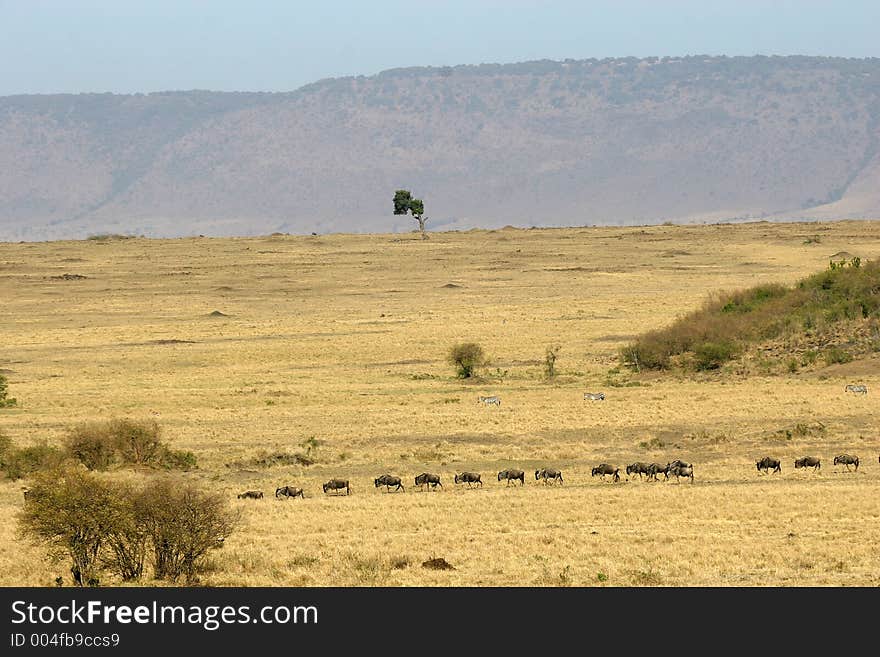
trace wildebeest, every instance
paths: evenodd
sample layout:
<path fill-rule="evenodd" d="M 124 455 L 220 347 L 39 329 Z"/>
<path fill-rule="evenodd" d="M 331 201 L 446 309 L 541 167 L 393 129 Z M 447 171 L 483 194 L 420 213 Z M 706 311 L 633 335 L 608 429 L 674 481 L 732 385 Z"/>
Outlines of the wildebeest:
<path fill-rule="evenodd" d="M 859 457 L 847 454 L 842 454 L 834 457 L 834 465 L 844 464 L 849 472 L 849 465 L 854 465 L 856 471 L 858 470 L 859 464 Z"/>
<path fill-rule="evenodd" d="M 438 485 L 443 488 L 439 475 L 430 473 L 422 473 L 415 477 L 415 485 L 418 486 L 424 487 L 426 484 L 435 489 Z"/>
<path fill-rule="evenodd" d="M 680 477 L 686 477 L 690 478 L 692 484 L 694 480 L 693 467 L 694 466 L 680 462 L 670 465 L 667 474 L 667 478 L 670 474 L 676 476 L 676 480 L 678 481 Z"/>
<path fill-rule="evenodd" d="M 619 468 L 606 463 L 602 463 L 592 469 L 591 476 L 601 475 L 604 480 L 605 475 L 613 475 L 613 481 L 615 482 L 619 481 Z"/>
<path fill-rule="evenodd" d="M 497 396 L 478 396 L 478 403 L 483 403 L 487 405 L 495 405 L 500 406 L 501 402 L 500 398 Z"/>
<path fill-rule="evenodd" d="M 819 458 L 807 456 L 795 460 L 794 465 L 795 469 L 801 468 L 812 467 L 814 471 L 818 471 L 821 467 L 821 462 Z"/>
<path fill-rule="evenodd" d="M 554 468 L 544 468 L 535 471 L 535 480 L 543 479 L 545 485 L 552 480 L 555 484 L 558 480 L 558 483 L 562 484 L 564 483 L 561 471 Z"/>
<path fill-rule="evenodd" d="M 249 490 L 237 495 L 238 499 L 242 499 L 246 498 L 251 499 L 262 499 L 264 496 L 262 491 Z"/>
<path fill-rule="evenodd" d="M 335 491 L 346 490 L 346 495 L 350 495 L 351 491 L 351 487 L 348 480 L 338 479 L 332 479 L 322 485 L 323 492 L 326 494 L 329 490 Z"/>
<path fill-rule="evenodd" d="M 504 470 L 498 473 L 498 482 L 505 478 L 507 482 L 508 487 L 511 481 L 520 480 L 522 485 L 524 485 L 524 471 L 515 469 L 507 469 L 509 470 Z"/>
<path fill-rule="evenodd" d="M 641 480 L 644 475 L 649 474 L 648 470 L 649 464 L 641 462 L 637 462 L 626 466 L 626 473 L 628 477 L 632 474 L 639 474 Z"/>
<path fill-rule="evenodd" d="M 603 392 L 595 393 L 586 392 L 584 395 L 584 400 L 605 400 L 605 395 Z"/>
<path fill-rule="evenodd" d="M 845 388 L 845 392 L 852 392 L 858 394 L 867 394 L 867 389 L 866 385 L 860 384 L 848 384 Z"/>
<path fill-rule="evenodd" d="M 275 495 L 276 498 L 282 497 L 282 496 L 290 498 L 300 497 L 300 498 L 304 499 L 304 492 L 302 488 L 300 488 L 289 486 L 285 486 L 276 488 Z"/>
<path fill-rule="evenodd" d="M 460 474 L 455 474 L 454 480 L 455 484 L 462 483 L 467 483 L 470 489 L 472 483 L 479 483 L 482 488 L 481 476 L 479 473 L 469 472 L 464 472 Z"/>
<path fill-rule="evenodd" d="M 759 473 L 763 470 L 764 472 L 769 474 L 770 471 L 775 472 L 781 472 L 781 463 L 779 459 L 774 458 L 766 456 L 756 462 L 756 468 Z"/>
<path fill-rule="evenodd" d="M 670 465 L 668 464 L 665 466 L 661 464 L 655 462 L 648 465 L 647 474 L 649 480 L 658 481 L 657 474 L 662 472 L 667 480 L 670 469 Z"/>
<path fill-rule="evenodd" d="M 384 485 L 386 488 L 386 492 L 390 491 L 390 487 L 394 486 L 396 490 L 405 490 L 400 477 L 387 474 L 384 474 L 374 480 L 374 484 L 377 488 Z"/>

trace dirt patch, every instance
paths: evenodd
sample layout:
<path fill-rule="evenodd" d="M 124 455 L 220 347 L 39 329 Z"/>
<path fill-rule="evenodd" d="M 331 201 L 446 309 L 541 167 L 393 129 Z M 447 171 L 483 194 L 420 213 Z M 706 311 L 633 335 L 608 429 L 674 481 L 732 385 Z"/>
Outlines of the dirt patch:
<path fill-rule="evenodd" d="M 155 345 L 162 345 L 185 344 L 195 344 L 197 341 L 174 339 L 160 339 L 146 342 L 140 344 Z"/>
<path fill-rule="evenodd" d="M 84 275 L 66 273 L 62 275 L 48 277 L 51 279 L 54 280 L 80 280 L 88 278 Z"/>
<path fill-rule="evenodd" d="M 209 317 L 229 317 L 229 315 L 217 310 L 215 310 L 208 314 Z"/>
<path fill-rule="evenodd" d="M 448 283 L 440 287 L 448 289 L 457 288 L 460 288 L 464 286 L 458 284 L 452 283 Z"/>
<path fill-rule="evenodd" d="M 441 557 L 439 558 L 434 558 L 424 561 L 421 567 L 434 570 L 452 570 L 456 569 L 443 558 Z"/>

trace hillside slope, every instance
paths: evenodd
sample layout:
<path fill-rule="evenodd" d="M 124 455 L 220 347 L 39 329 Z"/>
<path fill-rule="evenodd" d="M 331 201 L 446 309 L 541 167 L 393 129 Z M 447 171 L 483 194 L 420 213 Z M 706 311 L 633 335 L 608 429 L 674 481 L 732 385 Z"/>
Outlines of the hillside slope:
<path fill-rule="evenodd" d="M 636 58 L 391 70 L 374 76 L 325 80 L 286 94 L 183 92 L 127 96 L 103 94 L 0 97 L 0 239 L 53 239 L 106 231 L 158 235 L 412 230 L 414 221 L 391 215 L 392 191 L 403 186 L 425 200 L 429 229 L 543 225 L 621 224 L 765 218 L 880 217 L 880 60 L 792 57 L 701 57 L 640 59 Z"/>

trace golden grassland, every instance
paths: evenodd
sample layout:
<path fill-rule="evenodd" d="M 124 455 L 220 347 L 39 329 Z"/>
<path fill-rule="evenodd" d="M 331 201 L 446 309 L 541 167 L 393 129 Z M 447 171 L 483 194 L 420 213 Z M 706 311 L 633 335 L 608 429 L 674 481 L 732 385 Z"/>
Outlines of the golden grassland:
<path fill-rule="evenodd" d="M 241 512 L 241 527 L 214 556 L 202 583 L 211 585 L 364 586 L 574 585 L 578 586 L 877 585 L 880 581 L 880 482 L 877 357 L 785 376 L 653 375 L 633 379 L 615 372 L 617 349 L 641 331 L 662 326 L 699 305 L 710 292 L 770 282 L 791 283 L 828 265 L 829 256 L 843 250 L 868 260 L 880 256 L 880 222 L 857 222 L 471 231 L 430 234 L 289 236 L 232 239 L 110 240 L 0 244 L 0 367 L 19 406 L 0 410 L 0 429 L 21 445 L 58 442 L 73 422 L 117 417 L 156 418 L 170 446 L 195 451 L 200 468 L 184 476 L 218 490 Z M 17 535 L 15 515 L 22 505 L 21 481 L 0 483 L 0 585 L 50 585 L 67 567 Z M 695 464 L 695 482 L 604 481 L 589 474 L 598 462 L 667 461 L 680 457 Z M 492 358 L 478 382 L 457 381 L 445 353 L 458 341 L 477 341 Z M 247 461 L 275 451 L 298 452 L 310 437 L 318 441 L 314 466 L 256 467 Z M 562 468 L 566 484 L 547 488 L 534 480 L 533 469 L 547 465 Z M 442 475 L 444 490 L 417 493 L 411 479 L 424 470 Z M 324 496 L 320 484 L 333 476 L 352 480 L 352 496 Z M 509 466 L 527 470 L 525 487 L 505 487 L 494 475 Z M 404 477 L 406 493 L 385 493 L 372 479 L 386 472 Z M 758 475 L 753 462 L 766 454 L 783 459 L 782 474 Z M 483 489 L 453 485 L 453 473 L 468 469 L 483 473 Z M 561 344 L 555 381 L 542 376 L 545 349 Z M 837 452 L 857 453 L 863 463 L 857 473 L 831 465 Z M 810 453 L 823 458 L 821 473 L 793 469 L 793 459 Z M 306 500 L 275 500 L 274 489 L 285 484 L 305 487 Z M 445 558 L 456 570 L 432 571 L 420 565 L 433 556 Z M 869 395 L 844 394 L 845 384 L 867 383 Z M 264 500 L 237 500 L 237 492 L 261 488 Z M 477 395 L 500 395 L 501 407 L 480 406 Z M 603 402 L 583 401 L 584 391 L 607 393 Z M 145 475 L 124 470 L 107 476 L 132 479 Z"/>

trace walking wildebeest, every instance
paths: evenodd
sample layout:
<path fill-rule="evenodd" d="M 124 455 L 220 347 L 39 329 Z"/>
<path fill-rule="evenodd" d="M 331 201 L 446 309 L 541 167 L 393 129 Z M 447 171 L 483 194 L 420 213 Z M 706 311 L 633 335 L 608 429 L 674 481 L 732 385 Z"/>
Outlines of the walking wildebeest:
<path fill-rule="evenodd" d="M 400 477 L 394 476 L 388 474 L 384 474 L 374 480 L 374 484 L 376 488 L 384 485 L 386 488 L 386 492 L 389 492 L 391 486 L 396 486 L 395 490 L 405 490 Z"/>
<path fill-rule="evenodd" d="M 498 473 L 498 482 L 505 478 L 507 482 L 508 487 L 511 481 L 520 480 L 522 485 L 524 485 L 524 471 L 515 469 L 507 469 L 509 470 L 504 470 Z"/>
<path fill-rule="evenodd" d="M 670 464 L 665 466 L 656 462 L 649 464 L 647 471 L 648 478 L 649 480 L 658 481 L 657 474 L 662 472 L 667 480 L 670 468 Z"/>
<path fill-rule="evenodd" d="M 426 484 L 435 490 L 438 485 L 443 488 L 439 475 L 430 473 L 422 473 L 415 477 L 415 485 L 423 488 Z"/>
<path fill-rule="evenodd" d="M 641 480 L 643 476 L 648 473 L 649 464 L 641 462 L 637 462 L 626 466 L 626 473 L 627 477 L 632 474 L 639 474 Z"/>
<path fill-rule="evenodd" d="M 689 477 L 692 484 L 694 480 L 693 469 L 692 465 L 680 462 L 670 466 L 667 475 L 671 474 L 676 476 L 677 483 L 680 477 Z"/>
<path fill-rule="evenodd" d="M 472 483 L 479 483 L 481 488 L 482 486 L 481 475 L 478 473 L 468 472 L 464 472 L 460 474 L 455 474 L 454 481 L 455 484 L 462 483 L 466 483 L 470 489 Z"/>
<path fill-rule="evenodd" d="M 332 479 L 322 485 L 322 489 L 325 494 L 330 490 L 335 492 L 341 490 L 346 490 L 346 495 L 350 495 L 351 487 L 348 480 L 338 479 Z"/>
<path fill-rule="evenodd" d="M 595 467 L 592 470 L 591 476 L 596 476 L 598 473 L 604 479 L 605 475 L 613 475 L 613 482 L 619 481 L 619 468 L 606 463 L 603 463 Z"/>
<path fill-rule="evenodd" d="M 300 488 L 289 486 L 285 486 L 276 488 L 275 495 L 276 498 L 282 497 L 282 496 L 290 498 L 300 497 L 300 498 L 304 499 L 304 492 L 302 488 Z"/>
<path fill-rule="evenodd" d="M 759 473 L 763 470 L 767 475 L 772 469 L 772 472 L 781 472 L 781 460 L 766 456 L 765 457 L 756 462 L 756 468 Z"/>
<path fill-rule="evenodd" d="M 818 471 L 821 467 L 821 462 L 819 458 L 807 456 L 795 460 L 794 465 L 795 469 L 801 468 L 812 467 L 814 471 Z"/>
<path fill-rule="evenodd" d="M 238 495 L 238 499 L 248 498 L 251 499 L 262 499 L 264 496 L 262 491 L 258 491 L 250 490 L 251 491 L 246 491 Z"/>
<path fill-rule="evenodd" d="M 859 457 L 847 454 L 842 454 L 834 457 L 834 465 L 844 464 L 849 472 L 849 465 L 854 465 L 856 471 L 858 470 L 859 464 Z"/>
<path fill-rule="evenodd" d="M 555 484 L 558 480 L 558 483 L 562 484 L 564 483 L 561 471 L 554 468 L 544 468 L 535 471 L 535 480 L 543 479 L 545 485 L 552 480 Z"/>

